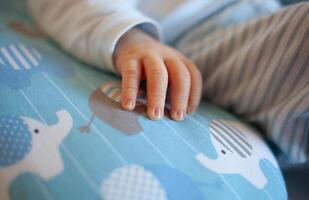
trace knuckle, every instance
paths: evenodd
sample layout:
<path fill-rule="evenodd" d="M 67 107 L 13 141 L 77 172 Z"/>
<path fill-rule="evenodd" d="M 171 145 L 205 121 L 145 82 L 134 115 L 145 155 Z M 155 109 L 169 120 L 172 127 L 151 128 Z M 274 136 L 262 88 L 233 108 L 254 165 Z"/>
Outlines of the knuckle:
<path fill-rule="evenodd" d="M 121 89 L 125 92 L 135 92 L 139 89 L 135 86 L 131 85 L 127 85 L 125 86 Z"/>
<path fill-rule="evenodd" d="M 176 65 L 176 63 L 174 57 L 168 57 L 164 59 L 164 62 L 168 65 Z"/>
<path fill-rule="evenodd" d="M 163 77 L 167 76 L 166 70 L 165 70 L 162 68 L 153 66 L 149 71 L 150 74 L 157 77 Z"/>
<path fill-rule="evenodd" d="M 191 77 L 189 72 L 187 71 L 189 70 L 184 70 L 180 75 L 181 80 L 184 81 L 185 81 L 186 85 L 187 84 L 191 81 Z"/>
<path fill-rule="evenodd" d="M 164 84 L 167 80 L 168 79 L 168 75 L 167 71 L 163 68 L 153 67 L 155 68 L 150 69 L 149 72 L 149 76 L 155 80 L 159 81 L 157 82 L 163 82 Z"/>
<path fill-rule="evenodd" d="M 131 77 L 138 77 L 139 75 L 139 70 L 135 67 L 130 67 L 126 68 L 123 72 L 124 72 L 126 76 Z"/>
<path fill-rule="evenodd" d="M 188 100 L 188 96 L 183 94 L 179 94 L 176 96 L 177 102 L 182 104 L 187 102 Z"/>
<path fill-rule="evenodd" d="M 175 88 L 176 92 L 182 92 L 190 89 L 191 82 L 191 78 L 189 73 L 185 72 L 184 73 L 180 73 L 176 74 L 170 76 L 171 81 L 174 86 L 173 87 Z"/>
<path fill-rule="evenodd" d="M 116 60 L 116 64 L 118 64 L 122 66 L 122 67 L 126 67 L 125 66 L 129 60 L 130 60 L 134 57 L 133 56 L 128 54 L 125 52 L 126 53 L 122 53 L 118 55 L 117 54 Z"/>
<path fill-rule="evenodd" d="M 139 54 L 139 50 L 135 48 L 128 48 L 130 49 L 126 49 L 122 51 L 120 55 L 119 55 L 121 59 L 129 59 Z"/>
<path fill-rule="evenodd" d="M 156 92 L 151 94 L 150 93 L 150 98 L 155 99 L 159 99 L 160 100 L 165 98 L 165 94 L 160 92 Z"/>

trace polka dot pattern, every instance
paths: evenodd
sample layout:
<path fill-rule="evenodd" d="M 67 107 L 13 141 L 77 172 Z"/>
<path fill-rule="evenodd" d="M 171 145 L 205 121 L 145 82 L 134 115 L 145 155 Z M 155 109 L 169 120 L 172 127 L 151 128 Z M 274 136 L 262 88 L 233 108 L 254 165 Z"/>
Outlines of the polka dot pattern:
<path fill-rule="evenodd" d="M 150 172 L 145 170 L 142 166 L 134 165 L 129 165 L 117 169 L 110 174 L 109 178 L 104 181 L 102 185 L 102 193 L 105 200 L 130 200 L 134 199 L 139 200 L 166 200 L 166 194 L 164 190 L 155 176 Z"/>
<path fill-rule="evenodd" d="M 31 142 L 33 137 L 29 131 L 27 126 L 21 118 L 14 116 L 2 116 L 0 119 L 0 167 L 4 167 L 12 165 L 23 159 L 30 151 L 32 146 Z"/>

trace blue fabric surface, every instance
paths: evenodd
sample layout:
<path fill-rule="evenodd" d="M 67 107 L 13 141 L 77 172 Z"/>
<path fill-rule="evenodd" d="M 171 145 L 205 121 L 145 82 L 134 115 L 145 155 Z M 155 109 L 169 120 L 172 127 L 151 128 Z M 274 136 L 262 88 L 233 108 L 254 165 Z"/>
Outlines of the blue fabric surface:
<path fill-rule="evenodd" d="M 53 45 L 35 29 L 24 10 L 23 4 L 12 5 L 12 1 L 6 1 L 1 8 L 13 8 L 13 10 L 8 9 L 0 15 L 0 118 L 0 125 L 6 127 L 0 129 L 0 199 L 24 200 L 47 199 L 135 199 L 167 199 L 172 200 L 199 199 L 287 199 L 284 180 L 272 154 L 256 131 L 240 121 L 235 117 L 213 106 L 204 103 L 197 114 L 189 117 L 181 123 L 172 121 L 166 116 L 162 121 L 151 121 L 145 115 L 142 96 L 138 109 L 134 112 L 122 111 L 119 105 L 119 80 L 115 77 L 80 63 Z M 229 143 L 229 138 L 234 145 L 243 143 L 231 150 L 223 145 Z M 20 123 L 18 132 L 9 123 Z M 249 150 L 242 155 L 233 150 Z M 10 155 L 6 151 L 20 147 Z M 224 142 L 220 143 L 219 136 Z"/>

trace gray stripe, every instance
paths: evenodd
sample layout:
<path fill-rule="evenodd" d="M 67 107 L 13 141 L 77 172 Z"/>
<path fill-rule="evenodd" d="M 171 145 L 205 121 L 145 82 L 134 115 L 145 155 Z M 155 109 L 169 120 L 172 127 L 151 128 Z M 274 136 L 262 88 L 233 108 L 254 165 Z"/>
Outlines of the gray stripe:
<path fill-rule="evenodd" d="M 261 48 L 255 48 L 256 52 L 254 53 L 258 54 L 258 56 L 254 63 L 251 64 L 251 66 L 254 66 L 250 76 L 250 78 L 254 79 L 246 87 L 245 85 L 244 91 L 239 100 L 242 100 L 242 104 L 241 109 L 243 111 L 249 111 L 250 107 L 254 109 L 255 104 L 253 104 L 253 100 L 254 102 L 258 97 L 257 96 L 253 94 L 256 93 L 258 87 L 262 80 L 258 81 L 257 82 L 258 78 L 263 78 L 265 74 L 269 68 L 269 63 L 275 58 L 273 54 L 278 53 L 276 50 L 278 47 L 280 43 L 281 39 L 285 32 L 279 32 L 279 35 L 275 38 L 277 38 L 272 48 L 271 55 L 265 54 L 265 50 L 266 46 L 270 44 L 271 41 L 268 40 L 278 33 L 278 26 L 282 25 L 282 22 L 288 21 L 289 18 L 297 14 L 297 10 L 294 10 L 296 11 L 290 13 L 290 15 L 287 14 L 282 12 L 281 14 L 285 14 L 283 18 L 279 17 L 279 15 L 277 16 L 279 21 L 275 21 L 277 22 L 272 26 L 271 31 L 266 35 L 266 38 L 257 38 L 259 39 L 256 39 L 263 43 Z M 262 61 L 264 56 L 269 56 L 269 58 L 266 65 L 260 66 L 260 62 Z M 268 31 L 269 29 L 268 28 L 264 31 Z M 261 75 L 258 77 L 256 76 Z"/>
<path fill-rule="evenodd" d="M 116 86 L 112 86 L 110 87 L 106 90 L 106 94 L 109 94 L 115 90 L 120 90 L 120 88 Z"/>
<path fill-rule="evenodd" d="M 236 73 L 235 75 L 233 74 L 238 72 L 237 70 L 233 70 L 233 66 L 234 66 L 238 59 L 236 55 L 236 58 L 232 53 L 231 55 L 232 59 L 234 59 L 233 63 L 227 68 L 228 72 L 225 73 L 229 75 L 226 77 L 223 76 L 219 77 L 223 80 L 218 80 L 218 83 L 216 89 L 215 88 L 216 92 L 214 95 L 214 98 L 216 102 L 221 96 L 222 91 L 226 91 L 222 89 L 230 86 L 230 79 L 236 77 Z M 234 35 L 231 39 L 228 44 L 230 47 L 229 46 L 229 51 L 237 48 L 242 44 L 246 42 L 250 35 L 256 31 L 257 30 L 255 30 L 251 32 L 249 28 L 245 28 L 240 34 L 235 34 L 234 32 Z M 219 55 L 219 57 L 224 58 L 223 56 Z M 257 26 L 258 28 L 260 23 L 258 23 Z M 229 62 L 225 62 L 224 64 L 227 63 Z M 237 40 L 241 39 L 240 40 L 240 41 Z M 217 66 L 212 66 L 215 67 Z"/>
<path fill-rule="evenodd" d="M 222 31 L 223 32 L 219 32 L 218 35 L 215 35 L 217 36 L 210 39 L 212 40 L 208 41 L 209 43 L 204 45 L 203 47 L 204 49 L 206 45 L 207 47 L 206 48 L 209 52 L 206 57 L 206 55 L 203 51 L 199 51 L 198 53 L 202 52 L 202 56 L 204 57 L 204 63 L 203 61 L 204 66 L 202 68 L 202 73 L 205 74 L 212 74 L 215 69 L 216 68 L 212 67 L 211 63 L 213 63 L 213 60 L 216 59 L 217 51 L 213 51 L 217 49 L 212 46 L 214 46 L 218 43 L 222 41 L 217 39 L 220 38 L 224 37 L 222 36 L 224 32 Z M 208 50 L 212 50 L 210 51 Z"/>
<path fill-rule="evenodd" d="M 287 127 L 286 128 L 287 124 L 287 121 L 290 120 L 290 119 L 295 111 L 300 107 L 301 107 L 304 102 L 305 107 L 306 106 L 306 102 L 308 102 L 308 94 L 305 93 L 299 100 L 300 101 L 296 101 L 291 108 L 287 111 L 287 115 L 286 116 L 281 124 L 282 124 L 280 129 L 279 134 L 283 132 Z M 279 137 L 281 136 L 279 135 L 278 142 L 281 143 L 283 137 Z M 287 137 L 286 133 L 284 137 Z"/>
<path fill-rule="evenodd" d="M 276 21 L 276 25 L 273 26 L 272 31 L 277 27 L 280 21 L 288 19 L 298 13 L 296 12 L 301 8 L 300 6 L 295 10 L 291 11 L 289 15 L 286 14 L 289 14 L 285 12 L 281 12 L 279 16 L 279 14 L 275 15 L 276 20 L 280 20 L 278 21 Z M 248 94 L 245 92 L 249 92 L 248 90 L 249 84 L 247 84 L 243 90 L 242 94 L 238 96 L 238 97 L 237 101 L 241 102 L 241 100 L 245 100 L 246 99 L 245 95 Z M 247 68 L 246 65 L 249 59 L 248 55 L 247 55 L 245 63 L 241 66 L 244 66 L 245 70 Z M 257 69 L 257 67 L 252 71 L 250 77 L 251 77 L 254 76 Z M 255 95 L 251 94 L 257 91 L 253 90 L 250 90 L 251 92 L 252 93 L 248 96 L 257 96 Z M 249 77 L 244 77 L 238 76 L 241 78 L 246 78 L 248 79 Z M 244 102 L 251 103 L 248 100 Z M 282 17 L 283 14 L 284 19 L 280 18 Z M 252 47 L 254 46 L 253 44 Z M 258 39 L 257 41 L 259 41 Z M 275 52 L 274 50 L 273 52 Z"/>
<path fill-rule="evenodd" d="M 304 64 L 301 68 L 300 72 L 298 73 L 296 79 L 295 77 L 293 83 L 288 86 L 290 86 L 288 90 L 286 91 L 292 91 L 292 87 L 297 85 L 299 85 L 295 83 L 302 79 L 300 77 L 305 74 L 303 74 L 303 73 L 308 66 L 309 55 L 308 57 L 307 55 L 306 60 Z M 291 61 L 288 68 L 293 69 L 293 63 L 296 61 L 292 61 L 291 59 Z M 280 93 L 279 91 L 274 97 L 275 100 L 277 100 L 278 96 Z M 283 76 L 281 81 L 279 82 L 282 82 L 284 80 L 285 76 Z M 306 32 L 306 35 L 308 35 L 308 29 Z M 277 88 L 281 85 L 278 85 L 276 89 L 279 89 Z M 300 53 L 298 52 L 296 55 L 297 55 Z M 298 51 L 301 49 L 296 50 Z"/>
<path fill-rule="evenodd" d="M 211 133 L 214 138 L 223 146 L 227 149 L 232 153 L 234 152 L 220 139 L 220 138 L 216 136 L 215 132 L 214 134 L 215 130 L 212 130 Z"/>
<path fill-rule="evenodd" d="M 212 68 L 210 66 L 208 63 L 210 62 L 211 58 L 214 58 L 214 56 L 210 56 L 209 48 L 210 49 L 212 49 L 212 46 L 219 42 L 218 41 L 216 38 L 217 37 L 203 37 L 205 38 L 201 41 L 199 41 L 198 45 L 194 44 L 195 46 L 195 48 L 191 51 L 193 62 L 194 60 L 201 71 L 202 74 L 210 74 L 211 72 L 206 71 Z M 219 34 L 221 34 L 220 32 Z"/>
<path fill-rule="evenodd" d="M 302 79 L 300 78 L 305 75 L 306 78 L 306 68 L 308 71 L 309 67 L 308 69 L 309 63 L 309 57 L 308 55 L 305 61 L 297 75 L 292 78 L 294 78 L 293 83 L 288 85 L 289 88 L 287 90 L 287 94 L 292 94 L 295 89 L 299 84 L 299 83 Z M 280 92 L 283 91 L 285 90 L 281 90 Z M 279 92 L 278 94 L 280 94 Z"/>
<path fill-rule="evenodd" d="M 308 39 L 309 31 L 309 29 L 308 29 L 305 34 L 296 51 L 294 51 L 294 54 L 292 59 L 290 59 L 290 62 L 285 69 L 284 74 L 281 78 L 279 82 L 275 85 L 276 87 L 274 91 L 279 91 L 282 82 L 286 80 L 285 79 L 292 69 L 295 70 L 295 68 L 293 67 L 296 61 L 297 61 L 301 51 L 305 43 Z M 275 101 L 277 100 L 279 92 L 278 92 L 271 98 Z M 263 98 L 261 103 L 264 103 L 266 98 L 266 95 L 264 94 Z M 273 85 L 273 81 L 275 80 L 271 80 L 270 84 L 269 84 L 271 88 Z M 298 31 L 299 26 L 294 30 L 294 34 L 296 34 L 297 29 Z M 291 42 L 289 39 L 289 43 L 286 47 L 288 46 L 292 46 L 290 42 Z M 277 67 L 279 68 L 283 59 L 280 60 L 282 61 L 278 65 Z M 309 14 L 309 12 L 307 12 L 306 15 Z M 288 52 L 288 50 L 284 50 L 287 52 Z M 293 86 L 292 84 L 291 86 Z M 308 57 L 307 58 L 308 60 Z"/>
<path fill-rule="evenodd" d="M 300 116 L 295 118 L 292 123 L 289 123 L 288 127 L 284 131 L 286 132 L 282 133 L 284 136 L 283 143 L 286 144 L 285 153 L 286 151 L 289 156 L 291 160 L 292 158 L 292 152 L 293 148 L 295 145 L 297 136 L 299 137 L 303 134 L 302 131 L 303 130 L 302 125 L 304 120 L 302 119 L 301 114 Z M 294 133 L 292 134 L 285 134 L 287 133 Z M 299 146 L 298 143 L 297 146 Z"/>
<path fill-rule="evenodd" d="M 227 94 L 230 92 L 226 92 L 228 88 L 230 88 L 236 84 L 241 82 L 241 79 L 246 78 L 242 75 L 247 74 L 248 74 L 250 67 L 247 67 L 247 63 L 249 60 L 249 56 L 252 52 L 253 47 L 257 44 L 258 40 L 257 41 L 254 37 L 259 34 L 265 25 L 265 23 L 267 23 L 266 27 L 273 19 L 273 14 L 268 21 L 259 20 L 258 23 L 253 26 L 253 28 L 249 27 L 250 31 L 250 35 L 249 39 L 251 39 L 249 44 L 248 44 L 244 47 L 242 47 L 244 52 L 245 50 L 246 52 L 247 53 L 243 56 L 233 56 L 235 57 L 235 61 L 234 62 L 230 67 L 229 73 L 232 75 L 228 75 L 227 79 L 225 83 L 225 84 L 220 85 L 223 86 L 219 88 L 220 93 L 224 92 L 222 99 L 226 99 L 224 98 L 231 94 Z M 238 70 L 233 70 L 234 66 L 236 66 Z M 219 98 L 222 95 L 218 95 Z"/>
<path fill-rule="evenodd" d="M 297 49 L 294 54 L 293 59 L 291 59 L 291 61 L 288 66 L 288 68 L 293 68 L 293 64 L 295 63 L 297 58 L 300 53 L 301 50 L 304 43 L 304 40 L 308 39 L 306 35 L 307 34 L 309 33 L 309 28 L 306 32 L 306 33 Z M 280 132 L 282 133 L 287 127 L 286 128 L 287 124 L 285 123 L 284 122 L 281 128 L 279 134 Z M 291 133 L 293 132 L 289 132 L 290 137 L 292 137 L 291 134 L 293 135 L 295 135 Z M 285 80 L 281 80 L 285 77 L 283 76 L 282 75 L 282 79 L 279 81 L 283 81 Z M 279 87 L 281 84 L 280 85 L 278 84 L 277 88 L 279 91 Z M 288 137 L 287 133 L 286 132 L 285 136 Z M 306 79 L 305 75 L 304 78 Z M 286 118 L 285 122 L 287 120 Z M 285 89 L 284 87 L 283 89 Z M 288 70 L 289 72 L 289 69 Z M 306 97 L 306 94 L 305 95 Z"/>
<path fill-rule="evenodd" d="M 231 129 L 224 124 L 221 124 L 217 122 L 213 122 L 213 124 L 215 124 L 222 129 L 226 130 L 223 132 L 227 133 L 227 134 L 230 138 L 231 139 L 237 143 L 237 144 L 241 149 L 241 150 L 245 151 L 245 154 L 246 152 L 249 157 L 251 154 L 250 150 L 246 148 L 243 144 L 242 140 L 239 140 L 238 137 L 235 137 L 236 133 Z"/>
<path fill-rule="evenodd" d="M 213 125 L 215 124 L 210 124 L 210 127 L 214 129 L 218 135 L 221 135 L 219 136 L 225 140 L 223 141 L 226 141 L 240 156 L 246 158 L 246 156 L 241 150 L 236 147 L 238 146 L 235 146 L 233 142 L 232 142 L 223 134 L 222 133 L 221 131 L 223 131 L 224 134 L 225 132 L 226 131 L 224 131 L 219 127 Z"/>
<path fill-rule="evenodd" d="M 302 90 L 306 90 L 306 85 L 303 85 L 305 86 L 299 88 L 299 89 L 295 94 L 291 95 L 287 98 L 285 99 L 283 104 L 282 105 L 278 105 L 281 106 L 273 113 L 275 114 L 269 113 L 267 114 L 269 115 L 264 118 L 269 118 L 269 120 L 266 120 L 265 123 L 265 127 L 267 127 L 267 129 L 271 129 L 267 131 L 271 133 L 272 133 L 273 137 L 275 137 L 274 133 L 273 128 L 274 127 L 277 120 L 283 109 L 284 109 L 290 104 L 292 99 L 299 96 L 298 93 L 302 91 Z"/>
<path fill-rule="evenodd" d="M 214 55 L 214 60 L 210 63 L 208 64 L 211 66 L 217 66 L 218 62 L 220 62 L 221 59 L 224 58 L 222 51 L 224 52 L 226 45 L 230 45 L 228 44 L 226 44 L 226 35 L 224 35 L 223 38 L 220 38 L 218 39 L 223 41 L 222 43 L 221 41 L 217 49 L 217 50 Z M 230 35 L 232 33 L 226 33 Z M 231 28 L 234 29 L 234 28 L 235 27 Z"/>
<path fill-rule="evenodd" d="M 230 96 L 229 92 L 225 91 L 230 87 L 234 86 L 236 84 L 241 82 L 241 79 L 244 79 L 248 76 L 244 76 L 244 74 L 248 75 L 249 73 L 249 67 L 245 66 L 248 61 L 250 57 L 249 54 L 252 54 L 253 48 L 256 44 L 258 40 L 253 40 L 255 41 L 250 40 L 251 43 L 244 47 L 242 47 L 243 50 L 247 50 L 245 55 L 242 57 L 235 57 L 235 59 L 230 68 L 229 67 L 229 72 L 226 74 L 232 74 L 228 76 L 227 77 L 221 87 L 218 88 L 219 92 L 217 93 L 219 94 L 216 99 L 217 100 L 221 97 L 221 93 L 225 92 L 225 96 L 224 93 L 222 99 L 226 99 L 226 97 Z M 258 21 L 258 23 L 253 26 L 253 31 L 249 28 L 247 28 L 250 35 L 247 39 L 247 34 L 244 36 L 246 36 L 245 41 L 248 39 L 253 39 L 250 37 L 254 37 L 254 35 L 259 34 L 262 29 L 261 26 L 262 24 L 264 27 L 264 23 L 271 23 L 274 17 L 274 15 L 272 15 L 268 21 L 264 21 L 262 20 Z M 241 66 L 243 70 L 232 70 L 235 68 L 232 66 Z M 235 72 L 235 74 L 232 73 Z M 261 23 L 264 22 L 263 24 Z"/>
<path fill-rule="evenodd" d="M 228 69 L 228 71 L 229 72 L 225 73 L 229 75 L 226 77 L 222 77 L 223 80 L 219 81 L 218 85 L 216 88 L 217 92 L 214 98 L 216 102 L 218 100 L 219 100 L 223 91 L 226 91 L 227 87 L 231 86 L 231 78 L 235 78 L 237 73 L 242 73 L 243 70 L 237 71 L 239 70 L 233 70 L 233 66 L 237 65 L 235 64 L 241 61 L 241 59 L 240 58 L 236 56 L 231 55 L 229 56 L 233 56 L 234 61 L 233 62 Z M 235 43 L 234 47 L 235 49 L 239 47 L 239 46 L 247 41 L 250 37 L 254 35 L 254 33 L 258 30 L 260 26 L 262 21 L 258 21 L 258 22 L 253 28 L 255 29 L 251 30 L 250 27 L 245 28 L 244 31 L 242 31 L 240 35 L 236 34 L 235 33 L 236 39 L 241 39 L 240 41 Z"/>
<path fill-rule="evenodd" d="M 246 138 L 244 138 L 244 137 L 241 133 L 243 132 L 241 131 L 236 127 L 231 124 L 229 123 L 231 122 L 223 122 L 221 123 L 225 123 L 227 127 L 228 126 L 230 129 L 234 130 L 235 135 L 247 145 L 245 146 L 249 146 L 247 147 L 251 149 L 249 150 L 252 150 L 252 146 L 251 144 L 247 142 Z"/>
<path fill-rule="evenodd" d="M 259 54 L 258 55 L 256 60 L 254 64 L 250 65 L 254 66 L 251 74 L 252 79 L 257 80 L 259 81 L 255 81 L 255 85 L 252 84 L 250 89 L 251 93 L 248 98 L 243 104 L 244 105 L 244 109 L 242 110 L 248 111 L 250 107 L 256 108 L 255 105 L 256 107 L 255 100 L 260 96 L 254 95 L 253 94 L 253 93 L 257 93 L 260 83 L 264 83 L 260 80 L 264 78 L 266 73 L 270 68 L 268 67 L 270 62 L 275 58 L 273 54 L 278 53 L 277 49 L 283 36 L 285 32 L 286 31 L 280 31 L 278 35 L 276 35 L 276 40 L 275 45 L 272 45 L 272 49 L 270 57 L 269 55 L 265 53 L 265 49 L 267 45 L 271 45 L 269 39 L 272 38 L 272 34 L 275 34 L 279 32 L 275 32 L 276 28 L 278 27 L 281 22 L 280 20 L 277 24 L 273 26 L 271 32 L 267 35 L 265 39 L 263 38 L 259 38 L 263 41 L 262 43 L 262 47 L 258 49 L 257 47 L 255 53 Z M 268 62 L 267 64 L 261 66 L 261 61 L 263 60 L 262 58 L 266 59 L 265 56 L 267 57 L 268 56 L 269 57 Z M 244 99 L 245 94 L 242 98 Z M 254 81 L 251 82 L 254 83 Z"/>
<path fill-rule="evenodd" d="M 214 59 L 210 64 L 210 66 L 216 66 L 218 62 L 222 57 L 221 58 L 222 53 L 221 52 L 225 46 L 225 43 L 224 42 L 220 42 L 220 45 L 219 43 L 215 56 L 214 54 Z M 224 40 L 223 38 L 222 40 Z"/>
<path fill-rule="evenodd" d="M 286 33 L 287 29 L 294 30 L 285 46 L 281 51 L 282 53 L 280 59 L 278 59 L 278 62 L 276 66 L 272 66 L 272 69 L 280 69 L 272 72 L 274 73 L 272 74 L 282 72 L 281 70 L 280 72 L 282 65 L 282 61 L 286 54 L 292 46 L 291 44 L 294 40 L 296 36 L 296 34 L 302 22 L 303 17 L 309 13 L 304 12 L 302 16 L 298 20 L 296 27 L 290 27 L 290 25 L 293 20 L 293 18 L 289 20 L 289 24 L 285 26 L 284 25 L 284 29 L 280 31 L 280 35 L 277 38 L 276 44 L 273 51 L 272 56 L 269 58 L 274 58 L 274 52 L 280 51 L 278 49 L 278 48 L 283 40 L 282 39 L 283 35 Z M 274 79 L 270 79 L 270 83 L 269 83 L 267 88 L 263 95 L 261 94 L 257 96 L 251 96 L 250 101 L 247 102 L 247 105 L 246 110 L 248 110 L 251 104 L 252 105 L 258 105 L 256 108 L 257 110 L 261 108 L 261 107 L 265 101 L 266 96 L 271 94 L 271 88 L 275 85 L 273 81 L 278 79 L 272 78 Z M 268 67 L 271 62 L 271 59 L 269 59 L 269 62 L 265 65 L 263 69 L 264 69 L 260 77 L 259 76 L 259 80 L 252 91 L 257 91 L 259 84 L 264 82 L 265 80 L 265 74 L 267 71 Z M 298 54 L 294 54 L 294 58 L 291 61 L 290 65 L 287 65 L 292 68 L 291 65 L 295 61 Z M 300 45 L 295 53 L 300 51 L 303 44 L 301 42 Z M 280 87 L 283 80 L 281 79 L 279 83 L 276 84 L 277 88 Z M 263 96 L 262 101 L 261 100 L 259 104 L 255 101 L 259 99 L 258 97 L 260 97 Z M 306 39 L 306 35 L 305 35 L 302 41 L 302 42 Z M 275 102 L 275 98 L 270 98 L 274 100 Z M 286 76 L 282 76 L 283 79 Z M 278 73 L 276 76 L 279 77 Z M 278 90 L 273 90 L 276 91 L 280 91 Z"/>
<path fill-rule="evenodd" d="M 302 101 L 306 99 L 306 95 L 301 95 L 303 92 L 309 89 L 309 87 L 302 89 L 304 90 L 300 90 L 300 94 L 295 95 L 298 100 L 290 101 L 294 99 L 292 99 L 288 102 L 292 104 L 287 104 L 287 106 L 283 106 L 280 110 L 280 114 L 284 113 L 285 114 L 283 119 L 281 121 L 277 121 L 279 120 L 279 117 L 274 119 L 276 121 L 273 123 L 273 127 L 269 127 L 272 129 L 270 130 L 275 130 L 274 127 L 277 124 L 275 123 L 279 123 L 279 127 L 280 126 L 277 132 L 277 134 L 275 138 L 276 142 L 278 142 L 280 145 L 283 137 L 281 132 L 283 127 L 285 127 L 287 122 L 291 117 L 291 116 L 295 111 Z M 291 107 L 289 108 L 286 107 Z"/>
<path fill-rule="evenodd" d="M 306 134 L 304 127 L 305 115 L 309 112 L 309 108 L 308 108 L 296 119 L 288 132 L 293 133 L 295 133 L 290 135 L 291 137 L 291 138 L 286 140 L 291 141 L 288 149 L 286 150 L 292 155 L 293 153 L 293 147 L 296 146 L 299 148 L 300 148 L 300 146 L 301 140 L 298 138 L 302 138 L 303 135 Z"/>
<path fill-rule="evenodd" d="M 235 43 L 236 41 L 236 39 L 238 35 L 236 34 L 235 33 L 238 27 L 237 26 L 233 26 L 235 27 L 232 27 L 231 33 L 232 31 L 233 33 L 228 41 L 227 46 L 228 47 L 223 49 L 226 49 L 226 52 L 223 53 L 227 53 L 228 53 L 232 51 L 237 43 Z M 243 33 L 244 34 L 243 32 L 245 32 L 244 30 L 239 34 L 241 34 L 240 36 L 243 40 L 244 42 L 246 39 L 246 37 L 242 38 Z M 225 58 L 226 57 L 225 54 L 221 55 L 221 58 Z"/>

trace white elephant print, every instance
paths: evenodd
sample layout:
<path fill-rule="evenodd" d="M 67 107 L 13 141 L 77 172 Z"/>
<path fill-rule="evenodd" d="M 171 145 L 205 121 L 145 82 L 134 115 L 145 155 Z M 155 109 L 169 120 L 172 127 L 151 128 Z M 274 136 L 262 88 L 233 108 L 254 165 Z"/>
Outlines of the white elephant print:
<path fill-rule="evenodd" d="M 224 120 L 216 120 L 209 123 L 210 133 L 210 137 L 213 145 L 218 156 L 216 159 L 211 159 L 202 153 L 200 153 L 195 157 L 202 165 L 211 170 L 221 174 L 238 174 L 250 182 L 259 189 L 263 188 L 266 184 L 267 180 L 260 167 L 260 162 L 263 158 L 269 160 L 275 167 L 279 167 L 272 153 L 255 131 L 246 127 L 246 126 L 239 122 Z"/>
<path fill-rule="evenodd" d="M 1 200 L 9 200 L 10 183 L 19 175 L 25 172 L 30 172 L 38 175 L 47 180 L 59 174 L 64 168 L 59 149 L 60 144 L 69 133 L 73 124 L 72 116 L 65 110 L 61 110 L 56 113 L 59 121 L 55 124 L 50 126 L 42 123 L 34 119 L 26 117 L 6 116 L 0 116 L 0 197 Z"/>

